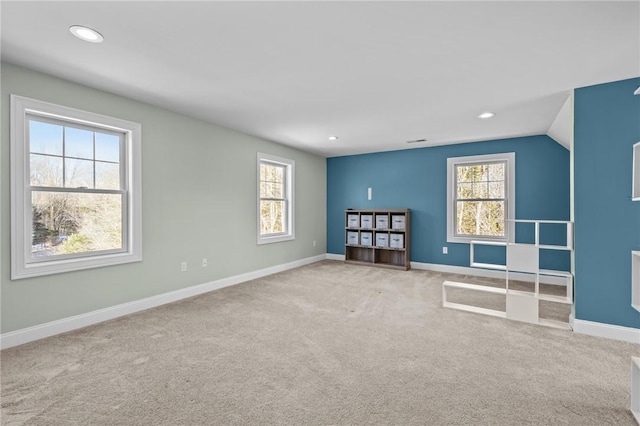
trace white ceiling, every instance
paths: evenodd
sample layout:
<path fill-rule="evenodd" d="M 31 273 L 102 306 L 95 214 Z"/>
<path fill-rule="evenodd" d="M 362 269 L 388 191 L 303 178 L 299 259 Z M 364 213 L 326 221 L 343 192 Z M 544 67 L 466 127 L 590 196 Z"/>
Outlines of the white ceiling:
<path fill-rule="evenodd" d="M 639 1 L 499 2 L 194 2 L 174 1 L 152 2 L 22 2 L 2 1 L 2 60 L 159 106 L 257 136 L 327 156 L 332 156 L 548 133 L 571 88 L 640 76 L 640 5 Z M 75 23 L 91 27 L 105 35 L 104 44 L 85 43 L 73 37 L 67 28 Z M 492 120 L 479 120 L 476 115 L 486 110 L 498 113 Z M 408 145 L 406 141 L 424 138 L 429 142 Z M 329 135 L 339 135 L 337 142 L 328 140 Z"/>

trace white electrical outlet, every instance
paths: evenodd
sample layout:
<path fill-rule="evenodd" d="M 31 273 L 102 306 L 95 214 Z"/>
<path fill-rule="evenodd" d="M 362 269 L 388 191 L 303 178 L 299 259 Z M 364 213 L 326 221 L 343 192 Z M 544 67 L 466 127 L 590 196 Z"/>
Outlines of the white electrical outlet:
<path fill-rule="evenodd" d="M 187 263 L 188 262 L 184 261 L 182 262 L 181 263 L 181 271 L 183 272 L 187 271 Z"/>
<path fill-rule="evenodd" d="M 206 267 L 208 266 L 208 262 L 207 258 L 203 258 L 202 261 L 202 267 Z"/>
<path fill-rule="evenodd" d="M 444 246 L 442 248 L 442 253 L 444 254 L 448 254 L 448 247 Z"/>
<path fill-rule="evenodd" d="M 316 244 L 316 240 L 313 241 L 313 245 L 315 248 Z"/>
<path fill-rule="evenodd" d="M 368 199 L 368 200 L 372 200 L 372 189 L 370 186 L 368 189 L 368 195 L 367 193 Z"/>

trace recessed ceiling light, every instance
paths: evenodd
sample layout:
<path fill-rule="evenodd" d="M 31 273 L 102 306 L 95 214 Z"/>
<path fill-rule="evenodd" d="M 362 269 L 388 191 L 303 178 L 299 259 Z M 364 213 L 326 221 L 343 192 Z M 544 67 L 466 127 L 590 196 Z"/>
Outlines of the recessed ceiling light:
<path fill-rule="evenodd" d="M 69 28 L 70 32 L 75 36 L 82 40 L 89 42 L 96 43 L 101 43 L 104 39 L 102 35 L 96 31 L 87 27 L 75 25 Z"/>
<path fill-rule="evenodd" d="M 333 141 L 338 140 L 338 137 L 336 136 L 329 136 L 329 138 L 328 139 Z"/>
<path fill-rule="evenodd" d="M 478 118 L 485 119 L 491 118 L 495 116 L 495 113 L 491 112 L 484 112 L 479 115 L 478 114 Z"/>

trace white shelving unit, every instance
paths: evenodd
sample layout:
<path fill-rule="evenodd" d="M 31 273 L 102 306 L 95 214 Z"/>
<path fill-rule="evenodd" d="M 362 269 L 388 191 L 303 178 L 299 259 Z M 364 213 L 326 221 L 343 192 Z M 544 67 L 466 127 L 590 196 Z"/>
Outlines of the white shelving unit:
<path fill-rule="evenodd" d="M 637 422 L 640 424 L 640 358 L 636 357 L 632 357 L 631 382 L 631 410 Z M 635 310 L 640 312 L 640 251 L 632 251 L 631 256 L 632 280 L 631 284 L 632 296 L 632 306 Z M 632 186 L 632 193 L 631 197 L 633 201 L 640 201 L 640 141 L 633 145 Z M 633 93 L 640 96 L 640 87 Z"/>
<path fill-rule="evenodd" d="M 633 175 L 632 182 L 632 200 L 636 201 L 640 200 L 640 142 L 633 145 L 633 166 L 632 171 Z"/>
<path fill-rule="evenodd" d="M 640 358 L 636 357 L 632 357 L 631 385 L 631 410 L 637 422 L 640 424 Z"/>
<path fill-rule="evenodd" d="M 632 265 L 632 307 L 640 312 L 640 251 L 632 251 L 631 261 Z"/>
<path fill-rule="evenodd" d="M 505 288 L 501 288 L 479 285 L 447 281 L 443 282 L 443 306 L 456 309 L 502 317 L 509 319 L 566 329 L 570 328 L 568 323 L 539 318 L 539 300 L 568 304 L 573 304 L 573 275 L 566 271 L 540 269 L 539 264 L 540 250 L 556 250 L 573 251 L 573 223 L 569 221 L 517 220 L 510 220 L 512 226 L 508 227 L 514 229 L 504 242 L 482 241 L 470 241 L 470 265 L 473 267 L 506 271 L 506 283 Z M 453 303 L 447 300 L 447 292 L 449 288 L 454 288 L 500 294 L 504 294 L 506 298 L 506 312 L 492 310 L 475 306 Z M 506 265 L 475 262 L 475 247 L 479 245 L 498 246 L 505 247 L 506 253 Z M 565 245 L 540 244 L 540 226 L 546 224 L 565 225 L 566 233 Z M 558 278 L 566 290 L 564 296 L 560 296 L 540 293 L 540 276 L 553 277 Z M 517 243 L 515 236 L 515 225 L 519 223 L 528 223 L 534 225 L 534 243 Z M 509 285 L 510 279 L 510 274 L 518 276 L 525 274 L 533 277 L 534 287 L 534 292 L 511 289 Z"/>

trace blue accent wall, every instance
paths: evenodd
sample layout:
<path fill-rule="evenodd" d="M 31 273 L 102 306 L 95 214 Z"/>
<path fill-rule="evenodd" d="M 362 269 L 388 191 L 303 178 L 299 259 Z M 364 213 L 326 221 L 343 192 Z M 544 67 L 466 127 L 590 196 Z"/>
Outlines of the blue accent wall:
<path fill-rule="evenodd" d="M 469 266 L 469 244 L 447 243 L 447 158 L 454 157 L 510 152 L 516 152 L 516 218 L 524 219 L 570 220 L 570 190 L 569 151 L 547 136 L 536 136 L 405 150 L 331 158 L 327 158 L 327 253 L 344 254 L 344 211 L 348 208 L 411 208 L 411 260 L 416 262 L 463 266 Z M 570 260 L 566 253 L 555 251 L 542 259 L 544 268 L 569 270 Z M 477 254 L 486 262 L 504 263 L 504 248 L 501 252 L 488 250 Z M 373 193 L 372 201 L 367 201 L 367 190 L 371 186 Z M 448 255 L 442 254 L 442 246 L 448 246 Z"/>
<path fill-rule="evenodd" d="M 640 86 L 640 78 L 626 80 L 576 89 L 574 101 L 574 149 L 575 291 L 575 316 L 579 319 L 636 328 L 640 328 L 640 314 L 631 307 L 631 250 L 640 250 L 640 201 L 631 202 L 632 180 L 632 145 L 640 140 L 640 96 L 633 96 L 634 90 Z"/>

